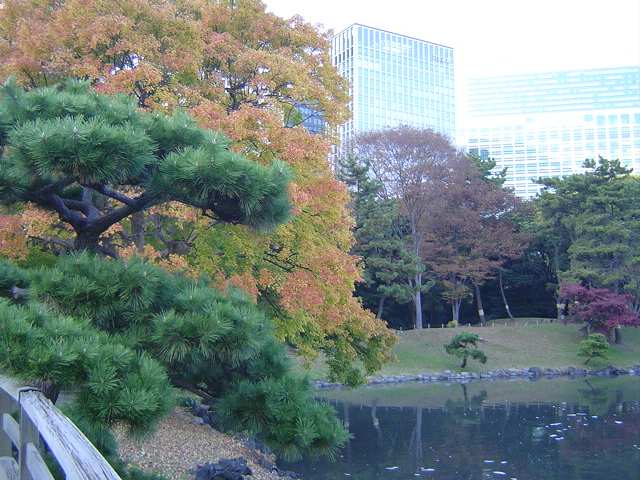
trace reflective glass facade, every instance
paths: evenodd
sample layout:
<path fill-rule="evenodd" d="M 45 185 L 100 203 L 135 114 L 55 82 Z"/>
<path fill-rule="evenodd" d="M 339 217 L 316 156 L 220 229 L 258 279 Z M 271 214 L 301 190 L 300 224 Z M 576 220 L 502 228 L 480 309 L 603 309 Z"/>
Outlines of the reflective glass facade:
<path fill-rule="evenodd" d="M 423 128 L 429 127 L 453 138 L 455 127 L 454 66 L 453 48 L 361 25 L 354 24 L 335 36 L 332 41 L 332 61 L 341 74 L 349 80 L 350 86 L 352 119 L 338 128 L 342 147 L 348 145 L 354 134 L 400 125 L 408 125 Z"/>
<path fill-rule="evenodd" d="M 602 157 L 618 160 L 640 173 L 640 66 L 582 71 L 573 71 L 479 79 L 472 82 L 469 89 L 469 127 L 463 134 L 465 144 L 470 151 L 495 159 L 499 168 L 507 167 L 507 185 L 514 188 L 517 194 L 526 198 L 533 197 L 540 189 L 532 180 L 541 177 L 566 175 L 582 171 L 584 159 Z"/>
<path fill-rule="evenodd" d="M 309 105 L 301 103 L 295 103 L 295 112 L 297 113 L 286 120 L 287 126 L 291 127 L 300 125 L 307 129 L 311 134 L 321 134 L 325 132 L 326 124 L 323 113 Z"/>

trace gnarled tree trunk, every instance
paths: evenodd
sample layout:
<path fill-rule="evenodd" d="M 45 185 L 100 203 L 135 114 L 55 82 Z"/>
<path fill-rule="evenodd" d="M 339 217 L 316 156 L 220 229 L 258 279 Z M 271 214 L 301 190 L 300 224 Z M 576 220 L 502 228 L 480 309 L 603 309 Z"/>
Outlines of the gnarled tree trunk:
<path fill-rule="evenodd" d="M 145 221 L 144 212 L 140 211 L 141 212 L 136 212 L 131 215 L 131 222 L 133 237 L 134 244 L 138 253 L 142 253 L 144 251 L 145 241 Z"/>

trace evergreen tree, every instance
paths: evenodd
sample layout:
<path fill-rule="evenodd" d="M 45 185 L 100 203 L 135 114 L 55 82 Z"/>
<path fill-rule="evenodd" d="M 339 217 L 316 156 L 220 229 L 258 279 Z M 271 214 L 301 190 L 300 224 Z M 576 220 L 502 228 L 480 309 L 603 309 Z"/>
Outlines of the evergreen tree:
<path fill-rule="evenodd" d="M 485 180 L 499 187 L 503 187 L 507 177 L 507 167 L 505 167 L 501 170 L 496 171 L 497 162 L 492 158 L 483 159 L 481 156 L 472 153 L 467 156 L 469 159 L 475 166 Z"/>
<path fill-rule="evenodd" d="M 364 265 L 363 284 L 359 291 L 365 303 L 376 312 L 378 318 L 383 318 L 385 302 L 390 299 L 398 304 L 411 303 L 416 294 L 415 276 L 424 271 L 424 267 L 418 257 L 410 250 L 409 243 L 407 222 L 400 213 L 397 200 L 382 196 L 383 186 L 373 177 L 369 164 L 350 154 L 341 162 L 338 176 L 348 187 L 352 195 L 352 207 L 356 224 L 354 229 L 356 242 L 351 252 L 361 257 Z M 433 286 L 433 282 L 427 282 L 419 287 L 424 294 Z"/>
<path fill-rule="evenodd" d="M 149 428 L 173 406 L 171 385 L 197 394 L 214 407 L 220 426 L 254 435 L 288 458 L 299 458 L 302 453 L 332 455 L 346 438 L 346 432 L 336 419 L 333 411 L 314 400 L 310 383 L 291 374 L 290 361 L 283 346 L 276 338 L 270 321 L 240 290 L 231 290 L 225 294 L 210 288 L 204 280 L 192 280 L 136 259 L 127 262 L 102 258 L 86 253 L 60 256 L 53 266 L 34 269 L 0 268 L 0 284 L 21 283 L 29 295 L 0 303 L 0 368 L 29 381 L 37 381 L 54 400 L 60 390 L 71 388 L 76 392 L 75 415 L 98 430 L 105 429 L 117 421 L 127 422 L 135 431 Z M 9 299 L 14 297 L 11 290 L 4 290 Z"/>
<path fill-rule="evenodd" d="M 267 168 L 229 151 L 229 142 L 223 135 L 198 127 L 188 115 L 179 111 L 171 116 L 140 111 L 129 97 L 100 95 L 89 88 L 88 84 L 70 81 L 59 86 L 25 91 L 10 80 L 0 90 L 0 202 L 7 204 L 27 201 L 57 213 L 61 221 L 70 225 L 76 234 L 73 248 L 94 250 L 113 255 L 115 250 L 101 237 L 113 225 L 153 206 L 173 201 L 193 206 L 218 220 L 258 227 L 272 227 L 285 220 L 289 213 L 287 185 L 289 178 L 288 168 L 277 161 Z"/>
<path fill-rule="evenodd" d="M 637 312 L 640 308 L 640 286 L 639 282 L 640 262 L 640 181 L 617 160 L 608 160 L 600 157 L 597 163 L 589 159 L 585 163 L 586 172 L 562 178 L 543 179 L 539 181 L 545 188 L 535 202 L 536 216 L 535 227 L 553 264 L 557 279 L 571 282 L 577 282 L 587 286 L 610 289 L 618 293 L 629 293 L 633 299 L 633 307 Z M 564 305 L 558 304 L 558 311 L 564 309 Z"/>
<path fill-rule="evenodd" d="M 444 346 L 446 353 L 462 359 L 461 367 L 459 368 L 464 369 L 466 366 L 469 358 L 476 360 L 483 364 L 487 362 L 487 357 L 484 352 L 477 348 L 477 343 L 481 341 L 479 335 L 468 332 L 463 332 L 453 337 L 449 344 Z"/>
<path fill-rule="evenodd" d="M 599 333 L 589 334 L 587 338 L 580 342 L 578 353 L 578 356 L 585 358 L 585 365 L 594 360 L 598 362 L 607 360 L 609 351 L 609 344 L 606 337 L 602 334 Z"/>
<path fill-rule="evenodd" d="M 568 250 L 570 267 L 564 278 L 571 280 L 577 280 L 587 285 L 609 288 L 619 293 L 628 293 L 634 296 L 634 304 L 640 309 L 640 178 L 631 176 L 605 183 L 584 202 L 582 212 L 575 217 L 575 240 Z"/>

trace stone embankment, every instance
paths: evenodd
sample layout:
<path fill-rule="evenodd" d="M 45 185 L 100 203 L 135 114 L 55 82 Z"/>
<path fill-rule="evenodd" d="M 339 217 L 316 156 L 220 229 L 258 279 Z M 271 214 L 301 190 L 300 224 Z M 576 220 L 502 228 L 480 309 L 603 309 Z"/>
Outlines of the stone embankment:
<path fill-rule="evenodd" d="M 523 379 L 534 380 L 545 378 L 570 377 L 601 376 L 640 375 L 640 364 L 629 368 L 622 368 L 611 366 L 598 369 L 590 369 L 574 367 L 556 368 L 541 368 L 537 367 L 501 369 L 477 373 L 473 372 L 454 372 L 449 370 L 434 373 L 430 372 L 410 375 L 374 376 L 367 379 L 367 385 L 396 384 L 414 382 L 428 383 L 439 382 L 452 382 L 463 383 L 482 379 L 483 380 Z M 342 384 L 319 380 L 314 382 L 315 387 L 319 389 L 336 388 L 342 388 Z"/>

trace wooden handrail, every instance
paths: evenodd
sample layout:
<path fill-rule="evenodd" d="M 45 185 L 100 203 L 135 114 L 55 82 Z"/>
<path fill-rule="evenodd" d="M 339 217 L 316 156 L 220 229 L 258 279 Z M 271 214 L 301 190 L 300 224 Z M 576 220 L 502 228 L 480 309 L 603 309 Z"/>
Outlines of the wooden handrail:
<path fill-rule="evenodd" d="M 0 480 L 48 480 L 53 478 L 43 459 L 45 448 L 55 459 L 68 480 L 121 480 L 117 473 L 78 428 L 39 391 L 31 388 L 19 388 L 14 382 L 0 377 Z M 13 417 L 19 414 L 19 424 Z"/>

